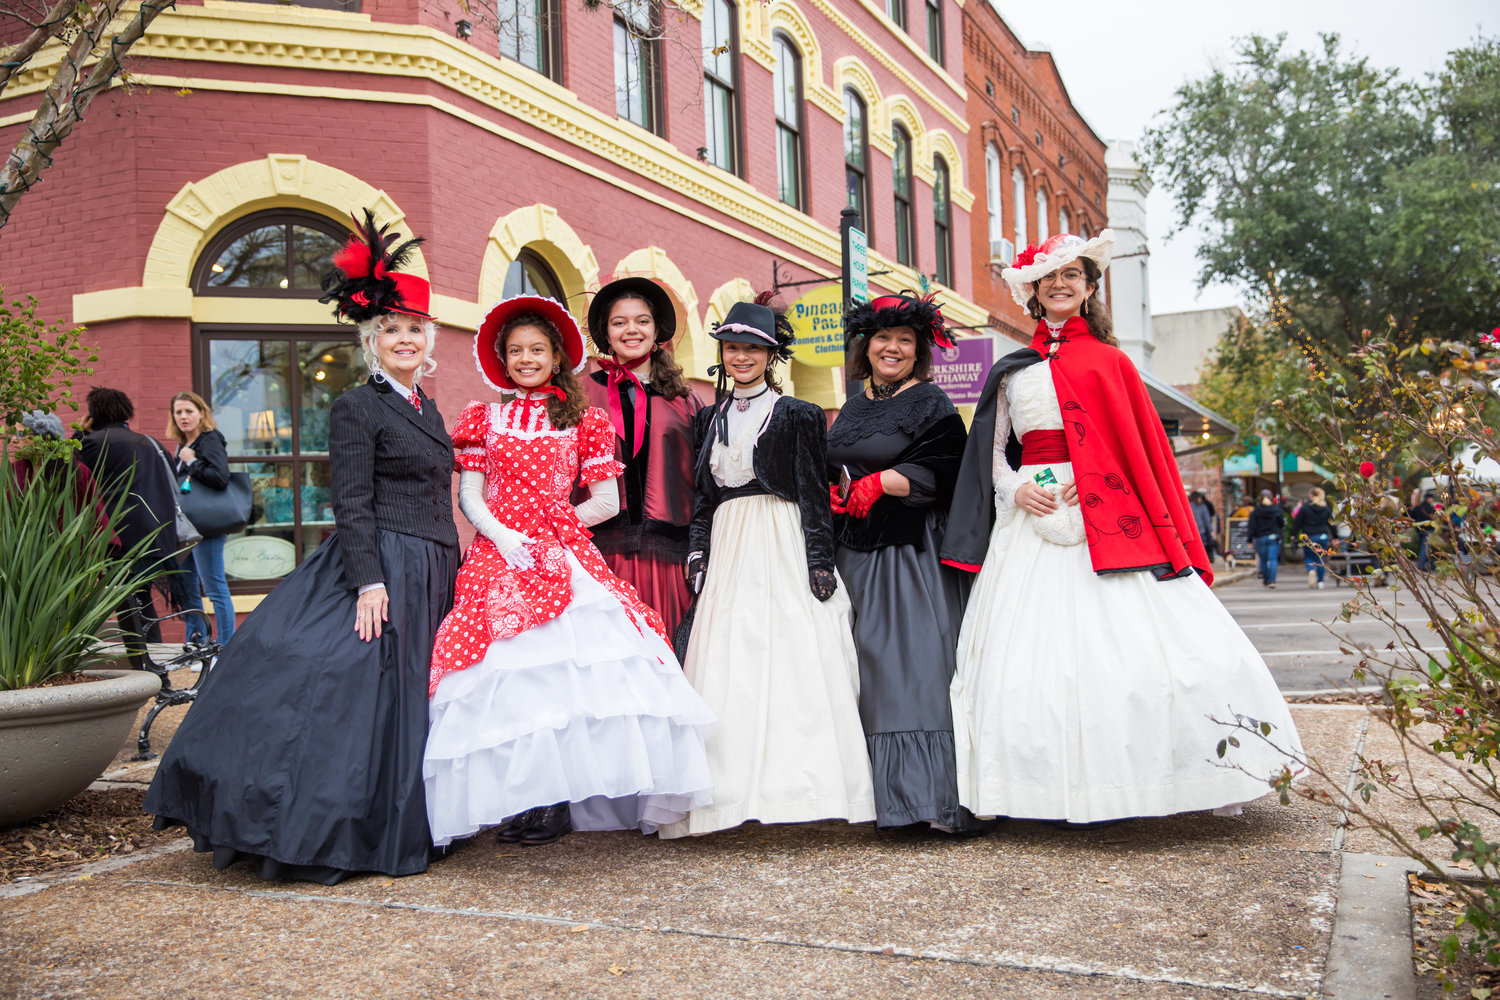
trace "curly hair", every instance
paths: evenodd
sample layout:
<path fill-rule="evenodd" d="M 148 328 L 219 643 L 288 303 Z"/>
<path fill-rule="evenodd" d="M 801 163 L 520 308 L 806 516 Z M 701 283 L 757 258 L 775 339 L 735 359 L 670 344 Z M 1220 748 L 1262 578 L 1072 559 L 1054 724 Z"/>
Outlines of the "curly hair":
<path fill-rule="evenodd" d="M 688 396 L 693 392 L 688 385 L 682 368 L 665 342 L 659 342 L 653 345 L 650 355 L 650 380 L 653 387 L 660 395 L 669 400 Z M 641 295 L 626 291 L 609 301 L 610 311 L 618 303 L 624 301 L 637 301 L 644 304 L 655 320 L 656 316 L 653 304 Z M 600 335 L 591 336 L 590 343 L 605 356 L 610 356 L 609 350 L 599 347 Z M 607 346 L 607 332 L 602 335 Z"/>
<path fill-rule="evenodd" d="M 869 354 L 874 335 L 884 329 L 897 328 L 893 326 L 867 331 L 862 331 L 852 337 L 852 350 L 848 365 L 848 377 L 859 380 L 866 380 L 872 378 L 873 368 Z M 915 354 L 912 374 L 918 381 L 931 381 L 932 353 L 932 342 L 918 333 L 915 337 Z"/>
<path fill-rule="evenodd" d="M 97 387 L 90 390 L 86 397 L 86 407 L 90 422 L 95 427 L 108 423 L 125 423 L 134 417 L 134 405 L 125 392 L 113 388 Z"/>
<path fill-rule="evenodd" d="M 590 404 L 582 384 L 571 369 L 571 363 L 565 351 L 560 333 L 552 323 L 538 312 L 522 312 L 513 316 L 504 324 L 496 341 L 496 353 L 504 365 L 506 345 L 509 337 L 517 329 L 532 328 L 542 331 L 546 335 L 559 370 L 550 377 L 550 383 L 565 392 L 565 399 L 547 398 L 546 405 L 548 417 L 554 429 L 561 430 L 578 425 Z"/>
<path fill-rule="evenodd" d="M 1113 332 L 1112 320 L 1108 307 L 1098 293 L 1101 286 L 1102 272 L 1094 260 L 1081 256 L 1077 261 L 1082 264 L 1087 282 L 1093 289 L 1085 298 L 1082 315 L 1094 337 L 1105 344 L 1117 347 L 1119 343 Z M 1032 294 L 1027 304 L 1026 311 L 1034 319 L 1040 320 L 1044 318 L 1045 312 L 1036 294 L 1037 283 L 1032 283 Z"/>

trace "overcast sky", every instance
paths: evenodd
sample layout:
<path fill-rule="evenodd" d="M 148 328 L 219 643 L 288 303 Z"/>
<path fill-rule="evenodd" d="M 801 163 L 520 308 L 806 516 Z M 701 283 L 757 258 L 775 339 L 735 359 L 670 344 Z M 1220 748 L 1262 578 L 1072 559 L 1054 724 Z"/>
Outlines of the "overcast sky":
<path fill-rule="evenodd" d="M 1027 46 L 1051 50 L 1074 105 L 1104 141 L 1138 138 L 1157 113 L 1172 103 L 1174 90 L 1184 82 L 1202 77 L 1214 63 L 1228 66 L 1235 37 L 1285 33 L 1291 50 L 1316 48 L 1320 32 L 1336 32 L 1342 36 L 1345 52 L 1367 57 L 1374 66 L 1395 68 L 1414 80 L 1441 69 L 1448 51 L 1466 45 L 1480 34 L 1500 33 L 1500 6 L 1493 0 L 1439 0 L 1427 4 L 1399 3 L 1389 0 L 1259 0 L 1255 3 L 1170 0 L 1074 0 L 1066 4 L 994 0 L 995 7 Z M 1197 291 L 1196 234 L 1188 230 L 1169 242 L 1164 236 L 1177 221 L 1170 193 L 1158 184 L 1149 199 L 1152 313 L 1163 313 L 1240 304 L 1241 295 L 1233 287 L 1213 286 Z"/>

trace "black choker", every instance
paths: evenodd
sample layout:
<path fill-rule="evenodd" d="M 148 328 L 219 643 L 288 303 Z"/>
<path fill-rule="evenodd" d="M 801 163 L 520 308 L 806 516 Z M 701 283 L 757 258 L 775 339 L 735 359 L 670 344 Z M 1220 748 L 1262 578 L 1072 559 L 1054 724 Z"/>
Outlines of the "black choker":
<path fill-rule="evenodd" d="M 912 379 L 910 375 L 898 382 L 894 382 L 883 384 L 877 384 L 872 379 L 870 387 L 872 396 L 876 400 L 887 400 L 891 398 Z"/>
<path fill-rule="evenodd" d="M 749 396 L 735 396 L 734 398 L 736 409 L 740 412 L 746 412 L 749 408 L 751 401 L 763 395 L 770 390 L 770 386 L 768 382 L 761 390 L 761 391 Z"/>

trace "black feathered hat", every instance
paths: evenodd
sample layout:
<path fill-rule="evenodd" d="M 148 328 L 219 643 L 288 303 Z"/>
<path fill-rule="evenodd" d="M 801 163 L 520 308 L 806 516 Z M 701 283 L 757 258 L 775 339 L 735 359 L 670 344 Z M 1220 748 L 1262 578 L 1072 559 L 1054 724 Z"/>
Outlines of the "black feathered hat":
<path fill-rule="evenodd" d="M 867 337 L 880 330 L 909 326 L 920 337 L 926 337 L 930 344 L 949 349 L 954 345 L 948 337 L 940 308 L 933 299 L 935 293 L 920 295 L 908 289 L 898 294 L 878 297 L 869 302 L 857 304 L 844 313 L 846 343 L 857 337 Z"/>
<path fill-rule="evenodd" d="M 738 302 L 731 305 L 723 320 L 710 331 L 710 336 L 722 342 L 733 342 L 757 345 L 772 349 L 773 354 L 771 362 L 790 359 L 792 355 L 791 345 L 794 339 L 794 331 L 783 310 L 772 309 L 768 304 L 774 292 L 762 292 L 751 302 Z"/>
<path fill-rule="evenodd" d="M 400 238 L 400 233 L 387 233 L 391 223 L 376 228 L 373 210 L 365 208 L 364 223 L 354 220 L 354 232 L 343 247 L 332 256 L 333 269 L 322 278 L 320 303 L 335 302 L 335 317 L 358 324 L 389 313 L 402 313 L 430 319 L 430 284 L 427 279 L 401 271 L 424 238 L 416 237 L 391 247 Z"/>

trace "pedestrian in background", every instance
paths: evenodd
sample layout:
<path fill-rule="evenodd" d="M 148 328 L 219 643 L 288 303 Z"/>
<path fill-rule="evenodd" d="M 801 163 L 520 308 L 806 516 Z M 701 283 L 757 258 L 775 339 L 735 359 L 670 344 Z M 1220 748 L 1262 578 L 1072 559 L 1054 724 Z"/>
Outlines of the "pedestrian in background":
<path fill-rule="evenodd" d="M 964 425 L 945 392 L 930 380 L 934 347 L 950 347 L 939 307 L 931 300 L 903 293 L 856 305 L 844 315 L 853 378 L 870 381 L 867 389 L 849 396 L 828 432 L 828 468 L 831 483 L 850 477 L 834 495 L 836 561 L 853 606 L 853 634 L 858 653 L 860 712 L 873 771 L 877 828 L 922 824 L 951 832 L 974 825 L 959 803 L 949 688 L 955 668 L 955 650 L 969 581 L 968 574 L 940 564 L 939 550 L 966 437 Z"/>
<path fill-rule="evenodd" d="M 170 474 L 165 453 L 154 439 L 130 430 L 128 423 L 134 416 L 134 406 L 126 392 L 97 386 L 85 397 L 91 431 L 83 437 L 77 460 L 90 470 L 107 510 L 114 510 L 119 502 L 127 504 L 112 527 L 118 537 L 119 551 L 129 551 L 150 535 L 153 541 L 137 559 L 135 570 L 144 574 L 171 567 L 179 544 L 175 522 L 175 483 Z M 150 583 L 144 583 L 129 595 L 115 617 L 125 635 L 126 654 L 136 670 L 144 668 L 147 642 L 161 643 L 162 639 Z"/>
<path fill-rule="evenodd" d="M 1326 493 L 1321 487 L 1312 487 L 1308 499 L 1299 505 L 1293 516 L 1293 531 L 1303 542 L 1303 552 L 1309 588 L 1323 588 L 1325 579 L 1325 559 L 1331 541 L 1332 529 L 1332 511 L 1326 500 Z"/>
<path fill-rule="evenodd" d="M 1432 570 L 1433 564 L 1431 555 L 1430 542 L 1437 513 L 1437 509 L 1431 497 L 1419 489 L 1413 491 L 1410 506 L 1407 513 L 1416 526 L 1418 546 L 1417 565 L 1418 570 L 1425 572 Z"/>
<path fill-rule="evenodd" d="M 1203 491 L 1196 490 L 1191 492 L 1189 506 L 1210 563 L 1216 559 L 1218 524 L 1217 514 Z"/>
<path fill-rule="evenodd" d="M 1257 503 L 1248 520 L 1247 533 L 1257 553 L 1259 575 L 1263 586 L 1275 589 L 1279 556 L 1285 520 L 1284 512 L 1274 499 L 1270 489 L 1262 489 Z"/>
<path fill-rule="evenodd" d="M 674 635 L 691 602 L 681 569 L 688 552 L 687 536 L 693 508 L 693 420 L 703 403 L 688 385 L 670 350 L 676 327 L 676 313 L 670 297 L 658 283 L 643 277 L 628 277 L 608 283 L 594 296 L 588 311 L 589 333 L 601 368 L 580 380 L 592 404 L 608 414 L 614 431 L 615 455 L 625 468 L 619 479 L 620 513 L 592 528 L 593 542 L 614 574 L 635 587 L 642 600 L 661 615 L 668 637 Z"/>
<path fill-rule="evenodd" d="M 216 427 L 211 408 L 203 398 L 188 390 L 172 397 L 168 434 L 178 442 L 174 467 L 180 491 L 185 493 L 195 487 L 222 490 L 228 486 L 230 477 L 226 439 Z M 204 627 L 202 596 L 208 597 L 213 602 L 216 627 L 214 636 L 219 643 L 227 643 L 235 631 L 235 615 L 224 567 L 225 536 L 205 534 L 184 560 L 180 569 L 185 576 L 186 608 L 198 613 L 188 618 L 190 634 L 195 617 L 200 627 Z"/>

